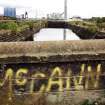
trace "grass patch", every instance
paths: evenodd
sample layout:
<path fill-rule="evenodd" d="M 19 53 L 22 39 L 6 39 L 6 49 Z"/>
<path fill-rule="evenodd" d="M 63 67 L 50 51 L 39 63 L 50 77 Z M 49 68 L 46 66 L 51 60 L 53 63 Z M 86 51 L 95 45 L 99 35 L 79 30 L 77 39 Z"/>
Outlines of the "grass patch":
<path fill-rule="evenodd" d="M 10 30 L 11 32 L 15 32 L 15 33 L 23 31 L 27 29 L 33 30 L 35 28 L 39 28 L 43 27 L 46 23 L 47 22 L 37 21 L 10 21 L 12 22 L 6 21 L 8 22 L 0 22 L 0 30 Z"/>

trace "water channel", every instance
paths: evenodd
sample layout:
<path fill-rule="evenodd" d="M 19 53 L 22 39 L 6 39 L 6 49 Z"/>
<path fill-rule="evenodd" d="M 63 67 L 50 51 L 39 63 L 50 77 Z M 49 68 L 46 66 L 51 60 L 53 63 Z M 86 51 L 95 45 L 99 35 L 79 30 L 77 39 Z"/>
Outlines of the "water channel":
<path fill-rule="evenodd" d="M 34 41 L 52 41 L 65 40 L 80 40 L 80 39 L 76 34 L 72 32 L 73 31 L 69 29 L 57 28 L 45 28 L 41 29 L 38 33 L 34 34 Z"/>

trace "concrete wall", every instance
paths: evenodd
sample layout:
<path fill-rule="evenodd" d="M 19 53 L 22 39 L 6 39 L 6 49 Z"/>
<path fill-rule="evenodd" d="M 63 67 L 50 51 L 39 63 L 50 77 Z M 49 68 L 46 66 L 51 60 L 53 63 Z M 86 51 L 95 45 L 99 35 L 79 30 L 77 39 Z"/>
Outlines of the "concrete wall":
<path fill-rule="evenodd" d="M 105 104 L 105 97 L 104 93 L 105 85 L 105 69 L 104 71 L 105 65 L 105 40 L 83 40 L 79 41 L 68 41 L 46 42 L 10 42 L 6 42 L 0 43 L 0 65 L 1 63 L 0 70 L 0 105 L 35 105 L 74 105 L 81 105 L 84 101 L 89 100 L 91 103 L 97 101 L 95 102 L 102 103 L 99 105 Z M 41 88 L 40 93 L 39 91 L 40 87 Z M 42 89 L 41 86 L 42 86 L 44 87 Z"/>
<path fill-rule="evenodd" d="M 105 58 L 104 53 L 105 55 L 105 41 L 103 40 L 83 40 L 79 41 L 59 41 L 55 42 L 51 41 L 47 42 L 13 42 L 5 42 L 0 43 L 0 60 L 1 64 L 3 62 L 12 63 L 10 62 L 19 63 L 27 63 L 34 62 L 32 63 L 45 62 L 60 62 L 75 61 L 79 61 L 96 60 L 104 60 Z M 23 60 L 26 58 L 28 60 Z M 9 57 L 10 59 L 10 60 L 8 59 Z"/>

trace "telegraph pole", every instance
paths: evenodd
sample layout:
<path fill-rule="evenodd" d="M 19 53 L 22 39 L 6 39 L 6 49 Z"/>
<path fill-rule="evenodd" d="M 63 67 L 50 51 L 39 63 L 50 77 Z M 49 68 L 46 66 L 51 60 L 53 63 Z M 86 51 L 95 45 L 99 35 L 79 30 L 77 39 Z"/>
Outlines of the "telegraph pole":
<path fill-rule="evenodd" d="M 67 0 L 64 0 L 64 19 L 67 20 Z M 64 36 L 63 34 L 63 40 L 66 40 L 66 28 L 64 28 L 63 32 Z M 66 27 L 66 24 L 65 25 Z"/>
<path fill-rule="evenodd" d="M 67 0 L 64 0 L 64 18 L 66 21 L 67 17 Z"/>

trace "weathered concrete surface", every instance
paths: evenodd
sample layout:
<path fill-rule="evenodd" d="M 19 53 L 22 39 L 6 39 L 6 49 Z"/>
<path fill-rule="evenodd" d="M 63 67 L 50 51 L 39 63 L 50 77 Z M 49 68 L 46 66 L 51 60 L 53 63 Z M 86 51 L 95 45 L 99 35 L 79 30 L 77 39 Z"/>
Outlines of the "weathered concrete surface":
<path fill-rule="evenodd" d="M 103 105 L 105 105 L 105 97 L 104 93 L 105 89 L 105 81 L 104 83 L 105 77 L 105 69 L 104 71 L 105 65 L 105 40 L 82 40 L 78 41 L 66 41 L 46 42 L 8 42 L 1 42 L 0 45 L 0 84 L 4 78 L 5 80 L 5 74 L 6 72 L 10 67 L 13 71 L 13 77 L 11 77 L 12 82 L 8 83 L 8 81 L 3 81 L 6 83 L 1 87 L 0 85 L 0 105 L 52 105 L 81 105 L 82 102 L 86 100 L 95 101 L 95 100 L 101 103 L 103 103 Z M 83 84 L 78 84 L 83 88 L 77 87 L 81 90 L 73 91 L 74 87 L 70 87 L 70 91 L 56 92 L 58 93 L 48 92 L 44 94 L 42 93 L 29 93 L 31 82 L 29 82 L 33 80 L 32 75 L 35 75 L 35 73 L 44 73 L 46 77 L 47 78 L 40 79 L 35 81 L 36 85 L 40 88 L 41 82 L 42 81 L 46 88 L 49 83 L 45 82 L 52 78 L 52 76 L 51 75 L 55 68 L 59 66 L 61 73 L 62 71 L 62 77 L 66 77 L 68 70 L 72 70 L 73 74 L 74 75 L 69 78 L 74 78 L 74 76 L 80 76 L 81 70 L 81 64 L 85 64 L 86 68 L 85 66 L 84 72 L 86 76 L 88 73 L 87 66 L 89 69 L 89 65 L 91 65 L 92 69 L 91 74 L 97 74 L 97 64 L 101 64 L 102 69 L 101 73 L 104 75 L 98 77 L 100 78 L 96 80 L 98 81 L 99 79 L 99 88 L 97 89 L 104 89 L 102 90 L 94 90 L 96 89 L 89 91 L 84 89 L 83 85 L 84 84 L 88 81 L 87 80 L 84 76 L 83 80 Z M 16 76 L 17 72 L 22 68 L 26 68 L 29 72 L 24 76 L 27 80 L 27 83 L 23 86 L 18 86 L 18 84 L 16 84 L 16 80 L 23 80 L 23 76 L 21 79 L 22 74 L 21 76 L 19 75 L 20 79 Z M 89 80 L 89 87 L 94 86 L 95 81 L 94 83 L 93 81 L 93 85 Z M 64 78 L 63 81 L 65 86 L 65 80 L 68 78 Z M 74 83 L 72 79 L 69 83 L 73 82 L 72 84 Z M 11 73 L 6 76 L 11 75 L 12 74 Z M 98 69 L 99 72 L 101 70 L 99 69 Z M 23 93 L 19 92 L 23 91 Z M 20 72 L 23 73 L 25 72 Z M 53 101 L 52 99 L 53 96 Z"/>
<path fill-rule="evenodd" d="M 47 42 L 14 42 L 10 42 L 0 43 L 0 62 L 3 63 L 16 63 L 20 62 L 25 63 L 30 63 L 35 62 L 33 63 L 44 62 L 61 62 L 74 61 L 78 61 L 95 60 L 105 60 L 105 40 L 82 40 L 80 41 L 65 41 Z"/>

